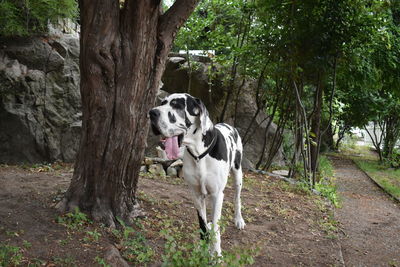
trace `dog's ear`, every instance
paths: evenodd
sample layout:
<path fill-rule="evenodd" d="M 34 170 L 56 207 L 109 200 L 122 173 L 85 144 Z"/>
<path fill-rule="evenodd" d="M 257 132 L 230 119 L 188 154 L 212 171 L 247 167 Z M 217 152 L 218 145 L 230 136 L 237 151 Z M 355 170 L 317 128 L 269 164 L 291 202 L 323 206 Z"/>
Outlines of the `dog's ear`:
<path fill-rule="evenodd" d="M 202 133 L 205 134 L 205 133 L 208 128 L 207 126 L 209 114 L 204 104 L 200 99 L 196 98 L 195 97 L 195 101 L 199 109 L 199 111 L 200 125 L 202 129 Z"/>

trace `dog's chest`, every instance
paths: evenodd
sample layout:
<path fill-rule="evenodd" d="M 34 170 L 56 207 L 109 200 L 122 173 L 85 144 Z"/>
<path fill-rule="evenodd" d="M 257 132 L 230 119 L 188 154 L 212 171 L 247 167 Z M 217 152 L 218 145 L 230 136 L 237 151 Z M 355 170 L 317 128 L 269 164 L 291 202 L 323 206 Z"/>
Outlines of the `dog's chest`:
<path fill-rule="evenodd" d="M 220 162 L 206 158 L 199 161 L 195 161 L 191 159 L 184 159 L 183 170 L 184 178 L 186 182 L 193 190 L 197 191 L 202 194 L 206 195 L 215 193 L 221 190 L 225 187 L 229 170 L 227 164 L 221 164 L 225 162 Z"/>

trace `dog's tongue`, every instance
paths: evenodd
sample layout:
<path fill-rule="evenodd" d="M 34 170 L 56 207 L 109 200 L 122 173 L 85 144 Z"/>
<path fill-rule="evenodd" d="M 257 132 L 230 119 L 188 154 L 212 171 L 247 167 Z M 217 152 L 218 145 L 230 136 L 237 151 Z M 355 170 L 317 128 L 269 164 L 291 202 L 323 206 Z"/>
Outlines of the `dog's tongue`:
<path fill-rule="evenodd" d="M 172 136 L 174 137 L 169 137 L 165 138 L 164 144 L 165 148 L 165 153 L 166 151 L 167 156 L 170 160 L 177 159 L 179 156 L 179 152 L 178 137 L 176 136 Z"/>

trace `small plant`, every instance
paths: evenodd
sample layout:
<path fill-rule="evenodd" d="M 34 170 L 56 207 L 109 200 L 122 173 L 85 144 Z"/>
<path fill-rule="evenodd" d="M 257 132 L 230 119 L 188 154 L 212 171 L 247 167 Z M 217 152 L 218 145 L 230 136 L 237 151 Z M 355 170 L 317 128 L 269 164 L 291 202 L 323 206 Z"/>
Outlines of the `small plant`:
<path fill-rule="evenodd" d="M 95 260 L 96 263 L 103 267 L 111 267 L 111 265 L 107 264 L 106 261 L 102 258 L 98 256 L 96 256 L 94 260 Z"/>
<path fill-rule="evenodd" d="M 339 222 L 335 220 L 332 212 L 328 212 L 327 214 L 319 223 L 322 228 L 326 233 L 328 238 L 334 239 L 338 237 L 337 236 L 336 234 L 338 230 L 338 226 Z"/>
<path fill-rule="evenodd" d="M 76 207 L 74 211 L 75 212 L 70 212 L 65 214 L 65 215 L 57 217 L 56 222 L 63 225 L 70 229 L 78 229 L 92 222 L 88 219 L 87 215 L 81 212 L 80 211 L 78 207 Z"/>
<path fill-rule="evenodd" d="M 15 246 L 0 244 L 0 266 L 16 266 L 21 264 L 22 257 L 22 253 L 20 248 Z"/>
<path fill-rule="evenodd" d="M 83 240 L 86 242 L 90 242 L 92 241 L 97 242 L 101 236 L 101 235 L 96 229 L 93 231 L 88 231 L 86 232 L 86 236 Z"/>
<path fill-rule="evenodd" d="M 23 242 L 23 246 L 26 248 L 31 248 L 32 246 L 32 244 L 28 241 L 24 240 Z"/>
<path fill-rule="evenodd" d="M 183 235 L 181 229 L 172 227 L 161 230 L 160 234 L 166 239 L 164 256 L 162 256 L 163 260 L 162 266 L 167 267 L 195 267 L 218 266 L 229 266 L 236 267 L 254 264 L 253 253 L 250 249 L 246 250 L 241 250 L 223 251 L 223 257 L 218 257 L 215 253 L 214 255 L 210 253 L 209 243 L 210 243 L 213 238 L 214 234 L 210 232 L 209 239 L 210 241 L 204 240 L 200 240 L 197 242 L 190 242 L 186 241 L 188 235 Z M 190 240 L 196 240 L 199 234 L 197 230 L 189 235 L 191 236 Z"/>
<path fill-rule="evenodd" d="M 316 190 L 321 193 L 321 195 L 328 199 L 335 207 L 340 207 L 341 203 L 339 196 L 338 196 L 336 187 L 331 180 L 322 180 L 322 181 L 316 184 L 315 187 Z"/>
<path fill-rule="evenodd" d="M 120 245 L 122 248 L 122 256 L 130 262 L 144 264 L 150 261 L 154 257 L 154 252 L 151 247 L 147 243 L 147 241 L 144 235 L 139 231 L 137 231 L 131 227 L 126 225 L 122 220 L 118 218 L 118 221 L 122 227 L 122 231 L 114 230 L 113 233 L 120 241 Z M 140 229 L 144 229 L 143 225 L 140 222 L 136 221 L 136 226 Z"/>

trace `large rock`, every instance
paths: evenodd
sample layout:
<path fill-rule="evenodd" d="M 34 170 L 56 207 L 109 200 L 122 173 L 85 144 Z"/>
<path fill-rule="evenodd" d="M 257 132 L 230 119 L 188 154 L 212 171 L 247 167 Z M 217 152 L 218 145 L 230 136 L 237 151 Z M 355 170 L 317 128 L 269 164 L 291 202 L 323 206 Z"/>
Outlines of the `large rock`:
<path fill-rule="evenodd" d="M 60 160 L 70 162 L 74 160 L 78 148 L 81 125 L 81 107 L 79 87 L 79 39 L 66 35 L 60 37 L 0 39 L 0 163 L 40 162 Z"/>

